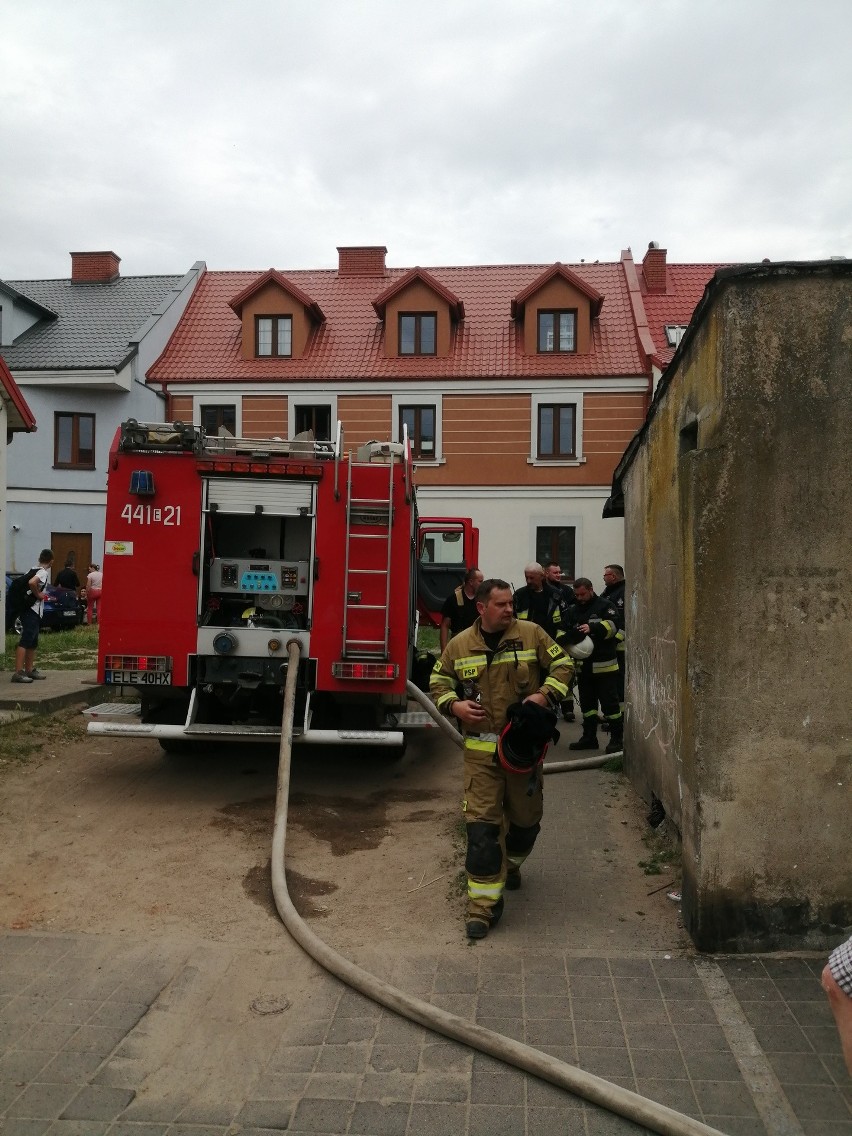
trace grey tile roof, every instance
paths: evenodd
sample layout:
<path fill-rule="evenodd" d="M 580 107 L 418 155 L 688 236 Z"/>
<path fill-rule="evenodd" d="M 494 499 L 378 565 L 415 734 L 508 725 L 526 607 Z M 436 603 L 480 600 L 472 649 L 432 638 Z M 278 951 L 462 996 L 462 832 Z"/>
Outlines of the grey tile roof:
<path fill-rule="evenodd" d="M 12 345 L 2 347 L 2 353 L 10 369 L 14 371 L 55 369 L 120 368 L 133 352 L 136 334 L 167 297 L 182 282 L 182 275 L 124 277 L 107 284 L 72 284 L 69 279 L 17 281 L 3 281 L 19 294 L 56 313 L 57 319 L 44 319 L 28 330 Z"/>

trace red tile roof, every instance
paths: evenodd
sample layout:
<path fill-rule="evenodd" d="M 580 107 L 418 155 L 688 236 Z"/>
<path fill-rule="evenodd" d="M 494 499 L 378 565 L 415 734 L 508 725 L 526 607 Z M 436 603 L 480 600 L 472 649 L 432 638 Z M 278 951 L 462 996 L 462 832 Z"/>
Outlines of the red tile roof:
<path fill-rule="evenodd" d="M 229 306 L 237 315 L 241 317 L 243 305 L 268 282 L 273 281 L 283 290 L 297 300 L 316 322 L 321 322 L 324 318 L 322 311 L 313 299 L 305 293 L 296 285 L 274 269 L 270 268 L 246 287 L 236 296 L 229 301 Z"/>
<path fill-rule="evenodd" d="M 666 292 L 649 292 L 645 289 L 641 263 L 637 267 L 642 288 L 642 299 L 646 314 L 648 326 L 660 360 L 665 366 L 671 359 L 676 349 L 669 345 L 665 333 L 665 325 L 686 325 L 690 322 L 694 309 L 702 297 L 705 289 L 717 269 L 726 266 L 721 264 L 667 264 L 665 269 L 666 275 Z"/>
<path fill-rule="evenodd" d="M 463 319 L 465 314 L 464 302 L 446 288 L 431 274 L 418 266 L 408 272 L 393 283 L 372 301 L 372 306 L 379 318 L 384 320 L 386 306 L 389 301 L 415 280 L 419 280 L 448 303 L 453 320 Z"/>
<path fill-rule="evenodd" d="M 599 315 L 603 301 L 603 296 L 585 280 L 567 266 L 557 262 L 544 271 L 541 275 L 525 287 L 512 301 L 511 310 L 513 317 L 521 313 L 527 301 L 547 283 L 555 277 L 559 276 L 580 290 L 590 301 L 591 312 L 594 317 Z"/>
<path fill-rule="evenodd" d="M 524 354 L 522 327 L 511 317 L 512 301 L 543 276 L 554 271 L 554 265 L 508 265 L 428 268 L 428 275 L 464 305 L 465 318 L 456 326 L 450 357 L 389 357 L 385 355 L 382 324 L 372 305 L 413 270 L 390 267 L 383 277 L 339 275 L 337 270 L 284 270 L 284 278 L 320 306 L 326 320 L 312 331 L 305 354 L 300 358 L 243 359 L 240 348 L 240 320 L 228 304 L 256 282 L 262 272 L 206 272 L 163 354 L 148 373 L 150 381 L 180 383 L 250 380 L 254 385 L 288 380 L 309 381 L 419 380 L 453 380 L 499 378 L 640 376 L 649 373 L 645 353 L 640 351 L 624 270 L 619 262 L 572 265 L 567 270 L 584 285 L 588 295 L 605 297 L 599 317 L 593 321 L 590 354 Z"/>

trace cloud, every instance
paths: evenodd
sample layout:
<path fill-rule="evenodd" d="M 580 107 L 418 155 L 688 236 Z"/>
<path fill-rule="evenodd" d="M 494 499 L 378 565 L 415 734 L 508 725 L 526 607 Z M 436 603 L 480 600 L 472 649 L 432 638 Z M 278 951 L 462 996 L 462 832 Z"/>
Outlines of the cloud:
<path fill-rule="evenodd" d="M 437 0 L 404 6 L 395 0 L 315 0 L 309 5 L 253 0 L 239 6 L 214 0 L 151 1 L 143 6 L 93 0 L 72 7 L 59 0 L 35 0 L 6 8 L 0 51 L 0 97 L 3 101 L 0 276 L 9 279 L 68 274 L 70 249 L 114 248 L 126 273 L 182 271 L 198 258 L 220 268 L 324 266 L 336 263 L 336 244 L 387 243 L 390 264 L 616 259 L 622 247 L 658 239 L 674 260 L 782 259 L 849 252 L 850 78 L 844 55 L 852 30 L 852 5 L 828 0 L 806 9 L 791 0 L 754 0 L 701 6 L 689 0 L 602 0 L 592 7 L 573 0 Z"/>

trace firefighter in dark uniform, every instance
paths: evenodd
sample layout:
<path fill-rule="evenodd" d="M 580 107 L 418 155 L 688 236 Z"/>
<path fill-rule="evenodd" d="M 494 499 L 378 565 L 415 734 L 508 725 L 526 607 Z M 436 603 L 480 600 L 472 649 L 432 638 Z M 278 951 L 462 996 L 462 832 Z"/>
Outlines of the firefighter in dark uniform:
<path fill-rule="evenodd" d="M 587 578 L 581 577 L 574 580 L 575 603 L 569 608 L 568 618 L 573 628 L 588 635 L 594 643 L 594 649 L 590 657 L 583 660 L 578 679 L 578 688 L 583 724 L 582 737 L 568 747 L 573 750 L 597 749 L 598 704 L 610 727 L 610 740 L 605 752 L 614 753 L 623 748 L 623 715 L 618 696 L 618 670 L 617 653 L 618 635 L 622 627 L 621 616 L 617 607 L 594 593 L 592 582 Z"/>
<path fill-rule="evenodd" d="M 441 609 L 441 621 L 439 631 L 440 648 L 443 652 L 449 639 L 472 625 L 477 616 L 476 601 L 476 592 L 483 579 L 483 573 L 475 566 L 467 571 L 463 583 L 448 596 Z"/>
<path fill-rule="evenodd" d="M 545 582 L 560 593 L 563 603 L 562 611 L 574 602 L 574 592 L 572 586 L 562 580 L 562 568 L 557 562 L 549 562 L 545 568 Z M 575 721 L 573 692 L 569 688 L 569 696 L 561 705 L 562 718 L 567 722 Z"/>
<path fill-rule="evenodd" d="M 619 700 L 623 707 L 625 696 L 625 582 L 623 566 L 615 564 L 610 564 L 605 566 L 603 577 L 606 586 L 601 594 L 601 598 L 608 601 L 618 608 L 621 616 L 621 628 L 619 640 L 617 647 L 617 659 L 619 668 L 618 683 Z"/>
<path fill-rule="evenodd" d="M 472 627 L 452 638 L 433 669 L 429 691 L 438 709 L 455 721 L 464 734 L 464 803 L 467 837 L 466 869 L 468 880 L 466 935 L 473 940 L 483 938 L 502 915 L 504 889 L 520 888 L 520 867 L 536 841 L 543 812 L 541 765 L 526 773 L 510 772 L 498 758 L 498 737 L 507 724 L 510 708 L 529 702 L 553 711 L 566 695 L 573 667 L 570 657 L 536 624 L 515 619 L 511 587 L 504 580 L 484 580 L 477 592 L 478 617 Z"/>
<path fill-rule="evenodd" d="M 552 639 L 558 640 L 562 632 L 562 622 L 568 603 L 561 589 L 554 586 L 546 580 L 544 570 L 539 563 L 529 563 L 524 570 L 526 584 L 514 593 L 515 614 L 519 620 L 527 620 L 541 626 Z"/>

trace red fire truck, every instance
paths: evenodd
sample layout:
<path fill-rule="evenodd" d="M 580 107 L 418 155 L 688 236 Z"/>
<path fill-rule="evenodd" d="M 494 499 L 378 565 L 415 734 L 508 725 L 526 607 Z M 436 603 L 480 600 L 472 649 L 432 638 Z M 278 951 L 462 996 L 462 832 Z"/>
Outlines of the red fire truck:
<path fill-rule="evenodd" d="M 293 741 L 402 746 L 405 730 L 429 723 L 423 711 L 409 713 L 406 687 L 415 653 L 418 579 L 433 619 L 437 602 L 459 582 L 467 566 L 477 563 L 478 533 L 467 518 L 418 519 L 409 442 L 370 442 L 346 454 L 340 423 L 334 441 L 259 439 L 205 436 L 197 425 L 141 423 L 131 419 L 121 425 L 110 449 L 98 670 L 99 682 L 139 695 L 136 706 L 107 703 L 90 711 L 90 733 L 154 737 L 168 750 L 207 740 L 274 740 L 280 736 L 288 642 L 296 636 L 301 642 Z"/>

